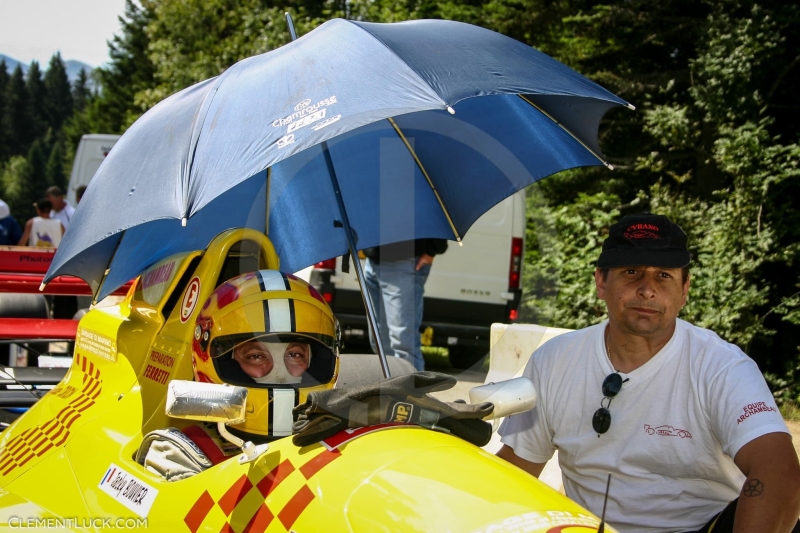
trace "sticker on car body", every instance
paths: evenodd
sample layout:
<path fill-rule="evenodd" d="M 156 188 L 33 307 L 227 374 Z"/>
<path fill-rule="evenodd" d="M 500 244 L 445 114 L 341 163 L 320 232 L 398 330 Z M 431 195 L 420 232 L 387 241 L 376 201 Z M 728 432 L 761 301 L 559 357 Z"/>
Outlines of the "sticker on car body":
<path fill-rule="evenodd" d="M 76 349 L 85 351 L 112 362 L 116 362 L 117 358 L 117 349 L 115 340 L 102 334 L 88 329 L 84 327 L 78 327 L 76 337 Z"/>
<path fill-rule="evenodd" d="M 159 491 L 113 463 L 109 467 L 98 486 L 104 492 L 133 512 L 143 518 L 147 517 Z"/>
<path fill-rule="evenodd" d="M 191 316 L 199 298 L 200 290 L 201 286 L 199 277 L 194 277 L 190 282 L 187 288 L 181 303 L 180 316 L 181 322 L 185 323 Z"/>

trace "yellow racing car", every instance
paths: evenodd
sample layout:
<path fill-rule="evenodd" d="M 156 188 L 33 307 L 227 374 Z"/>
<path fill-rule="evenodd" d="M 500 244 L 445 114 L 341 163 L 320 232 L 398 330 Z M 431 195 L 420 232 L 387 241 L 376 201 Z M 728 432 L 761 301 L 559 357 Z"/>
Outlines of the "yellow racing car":
<path fill-rule="evenodd" d="M 78 324 L 73 361 L 64 379 L 0 434 L 0 526 L 4 529 L 83 531 L 144 528 L 175 532 L 453 532 L 571 532 L 599 530 L 600 519 L 529 475 L 454 434 L 407 423 L 345 429 L 324 440 L 299 446 L 292 441 L 290 409 L 305 402 L 313 392 L 332 388 L 338 373 L 338 359 L 314 355 L 328 370 L 316 383 L 295 381 L 286 373 L 283 388 L 271 386 L 252 392 L 241 404 L 246 421 L 233 414 L 227 421 L 231 431 L 250 435 L 255 420 L 270 420 L 264 428 L 274 437 L 267 443 L 235 452 L 196 474 L 169 481 L 141 463 L 144 436 L 171 427 L 183 430 L 202 421 L 225 421 L 210 412 L 177 416 L 181 408 L 175 385 L 188 382 L 225 393 L 245 388 L 219 384 L 220 367 L 197 358 L 214 326 L 203 322 L 210 297 L 224 298 L 220 286 L 244 272 L 278 268 L 278 258 L 268 238 L 254 230 L 236 229 L 219 234 L 205 250 L 175 255 L 151 267 L 134 281 L 121 304 L 91 309 Z"/>

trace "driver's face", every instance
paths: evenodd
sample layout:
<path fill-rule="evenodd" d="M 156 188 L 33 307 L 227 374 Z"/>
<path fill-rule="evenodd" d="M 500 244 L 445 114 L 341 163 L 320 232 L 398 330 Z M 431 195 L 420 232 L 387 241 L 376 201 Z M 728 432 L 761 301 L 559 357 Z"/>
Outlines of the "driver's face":
<path fill-rule="evenodd" d="M 299 377 L 306 371 L 309 365 L 309 354 L 310 346 L 305 343 L 290 343 L 287 348 L 284 354 L 284 362 L 287 370 L 292 376 Z"/>
<path fill-rule="evenodd" d="M 268 374 L 272 371 L 274 364 L 273 358 L 266 346 L 262 343 L 256 340 L 250 340 L 238 346 L 234 350 L 234 359 L 238 361 L 244 372 L 249 376 L 253 378 L 261 378 Z"/>
<path fill-rule="evenodd" d="M 276 357 L 280 360 L 281 353 L 273 354 L 270 350 L 270 345 L 254 339 L 243 343 L 235 348 L 233 356 L 247 375 L 253 378 L 261 378 L 269 374 L 273 369 Z M 308 369 L 310 357 L 310 346 L 305 343 L 290 343 L 286 345 L 277 343 L 271 345 L 273 349 L 285 347 L 282 359 L 285 367 L 289 374 L 295 377 L 301 376 Z"/>

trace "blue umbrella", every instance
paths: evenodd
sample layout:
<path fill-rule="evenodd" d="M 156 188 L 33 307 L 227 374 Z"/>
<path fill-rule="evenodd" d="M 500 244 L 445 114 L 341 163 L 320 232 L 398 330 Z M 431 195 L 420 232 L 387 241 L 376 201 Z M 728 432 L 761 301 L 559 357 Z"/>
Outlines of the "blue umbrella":
<path fill-rule="evenodd" d="M 631 105 L 555 60 L 519 42 L 486 29 L 453 21 L 427 20 L 390 24 L 376 24 L 334 19 L 280 49 L 243 60 L 220 75 L 172 95 L 143 115 L 122 137 L 96 173 L 53 260 L 44 282 L 66 273 L 83 278 L 100 299 L 157 262 L 177 252 L 202 249 L 224 229 L 247 226 L 265 230 L 277 249 L 282 269 L 290 272 L 348 251 L 410 239 L 432 237 L 460 240 L 474 221 L 497 202 L 541 178 L 567 168 L 604 164 L 597 141 L 598 122 L 611 107 Z"/>

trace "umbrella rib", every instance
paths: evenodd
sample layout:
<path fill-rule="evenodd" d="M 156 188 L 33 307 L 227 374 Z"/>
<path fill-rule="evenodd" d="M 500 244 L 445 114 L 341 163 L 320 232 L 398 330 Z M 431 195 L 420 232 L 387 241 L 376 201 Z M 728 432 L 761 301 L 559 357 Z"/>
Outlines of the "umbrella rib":
<path fill-rule="evenodd" d="M 103 275 L 103 276 L 98 285 L 97 291 L 93 295 L 93 299 L 92 303 L 93 305 L 97 303 L 97 297 L 101 292 L 109 273 L 111 269 L 111 266 L 122 242 L 127 230 L 124 230 L 113 251 Z"/>
<path fill-rule="evenodd" d="M 441 198 L 436 188 L 432 182 L 429 175 L 412 147 L 399 127 L 393 119 L 389 116 L 388 120 L 405 145 L 410 154 L 427 181 L 439 204 L 457 241 L 461 245 L 462 239 L 453 222 L 450 215 Z"/>
<path fill-rule="evenodd" d="M 555 118 L 529 99 L 524 94 L 518 94 L 519 97 L 536 109 L 552 121 L 568 134 L 599 160 L 604 165 L 612 171 L 614 167 L 588 146 Z"/>

